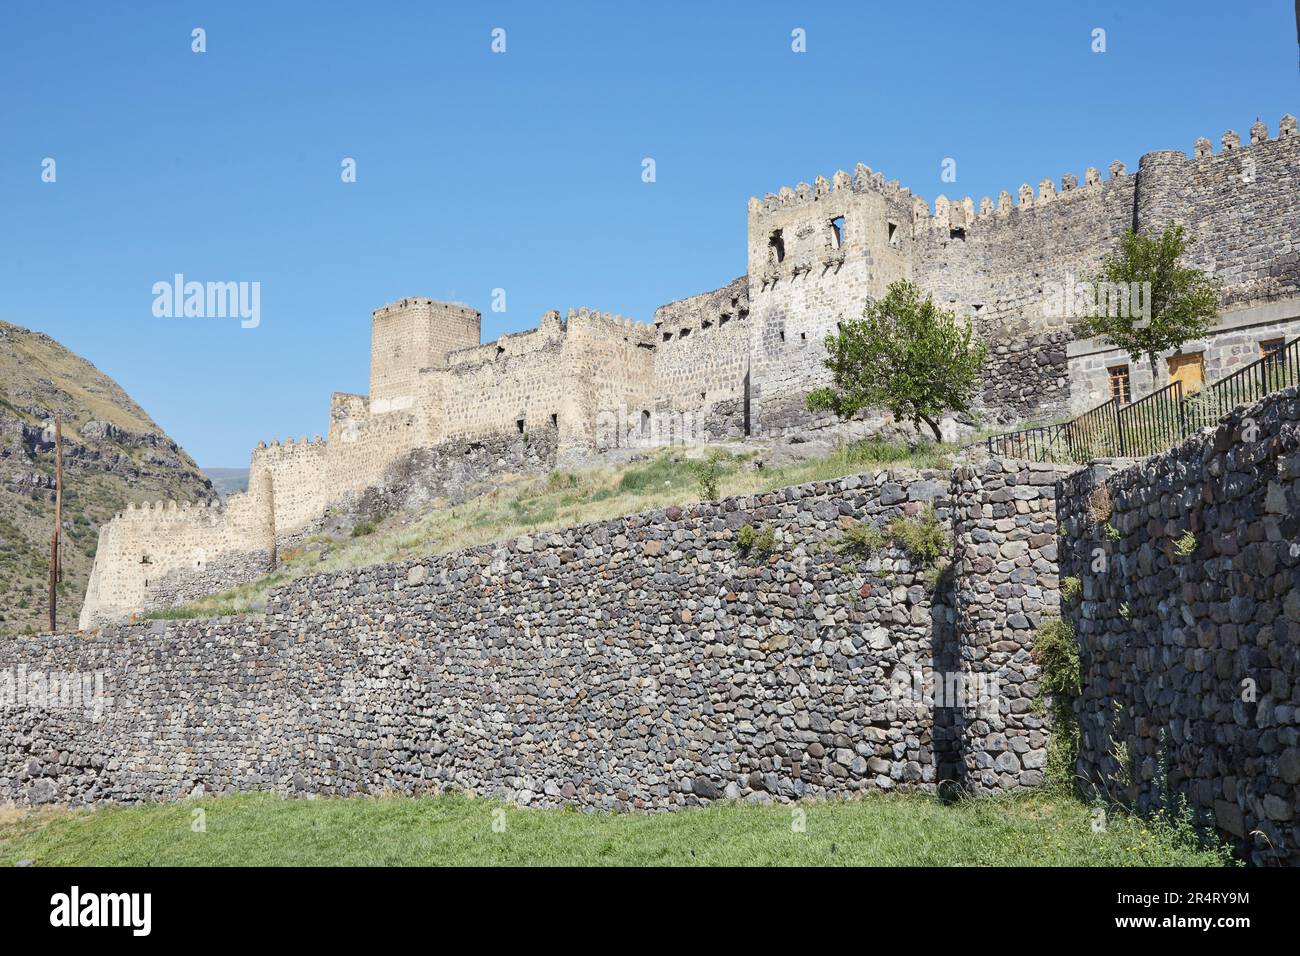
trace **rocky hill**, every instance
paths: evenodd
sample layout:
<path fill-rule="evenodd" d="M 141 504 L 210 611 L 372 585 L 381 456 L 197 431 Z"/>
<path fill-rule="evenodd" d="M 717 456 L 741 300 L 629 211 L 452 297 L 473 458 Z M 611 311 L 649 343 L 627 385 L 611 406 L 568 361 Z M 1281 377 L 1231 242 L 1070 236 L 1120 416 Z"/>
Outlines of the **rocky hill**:
<path fill-rule="evenodd" d="M 96 547 L 100 525 L 128 503 L 168 498 L 204 502 L 216 497 L 212 484 L 190 457 L 114 381 L 46 335 L 0 321 L 0 635 L 47 627 L 48 557 L 54 510 L 54 415 L 63 416 L 64 488 L 62 548 L 63 581 L 59 589 L 59 628 L 75 627 Z"/>
<path fill-rule="evenodd" d="M 249 475 L 249 468 L 212 467 L 204 467 L 204 472 L 212 481 L 215 490 L 223 499 L 247 490 Z"/>

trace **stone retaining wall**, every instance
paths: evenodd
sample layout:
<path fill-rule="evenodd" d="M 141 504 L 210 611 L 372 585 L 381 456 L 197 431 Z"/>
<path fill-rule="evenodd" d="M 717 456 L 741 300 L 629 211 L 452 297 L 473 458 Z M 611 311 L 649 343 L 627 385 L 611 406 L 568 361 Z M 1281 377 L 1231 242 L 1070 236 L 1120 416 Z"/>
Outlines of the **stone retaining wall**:
<path fill-rule="evenodd" d="M 898 788 L 934 789 L 945 779 L 987 790 L 1033 785 L 1043 729 L 1017 714 L 1029 687 L 1015 677 L 1016 697 L 992 700 L 1004 713 L 978 720 L 926 695 L 938 673 L 995 669 L 1008 659 L 1033 679 L 1020 651 L 1021 621 L 1002 612 L 1044 601 L 1035 550 L 1020 547 L 1047 519 L 1037 470 L 993 463 L 959 483 L 956 508 L 949 473 L 882 472 L 615 519 L 422 560 L 301 579 L 272 594 L 263 618 L 141 623 L 83 635 L 23 638 L 0 645 L 0 674 L 14 676 L 55 672 L 104 673 L 105 694 L 98 716 L 78 708 L 21 706 L 0 708 L 0 793 L 21 802 L 171 799 L 193 791 L 270 790 L 329 794 L 467 788 L 528 803 L 664 810 L 728 796 L 760 801 Z M 980 575 L 987 583 L 932 581 L 892 546 L 868 559 L 835 548 L 845 529 L 861 519 L 880 527 L 897 515 L 919 516 L 929 504 L 946 530 L 958 514 L 958 575 Z M 737 547 L 744 527 L 771 532 L 771 551 Z M 970 621 L 977 633 L 965 644 L 953 627 Z"/>
<path fill-rule="evenodd" d="M 1067 536 L 1063 540 L 1062 573 L 1080 578 L 1083 596 L 1067 610 L 1078 630 L 1084 688 L 1077 709 L 1083 730 L 1078 771 L 1092 789 L 1152 811 L 1184 798 L 1200 822 L 1212 822 L 1244 841 L 1254 862 L 1300 863 L 1300 529 L 1300 394 L 1293 388 L 1269 401 L 1235 411 L 1216 430 L 1198 435 L 1171 452 L 1134 464 L 1100 462 L 1063 482 L 1058 491 Z"/>

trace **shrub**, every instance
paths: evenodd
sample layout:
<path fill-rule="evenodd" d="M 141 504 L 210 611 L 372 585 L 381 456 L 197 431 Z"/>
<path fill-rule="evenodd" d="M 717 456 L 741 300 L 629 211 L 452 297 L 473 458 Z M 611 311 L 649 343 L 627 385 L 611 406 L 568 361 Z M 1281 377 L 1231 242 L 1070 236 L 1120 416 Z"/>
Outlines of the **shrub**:
<path fill-rule="evenodd" d="M 1078 577 L 1070 576 L 1063 579 L 1061 590 L 1062 599 L 1069 604 L 1073 604 L 1081 597 L 1082 591 L 1081 582 Z"/>
<path fill-rule="evenodd" d="M 737 531 L 737 547 L 743 552 L 747 553 L 753 551 L 765 554 L 771 552 L 776 546 L 775 531 L 765 524 L 761 529 L 756 529 L 747 523 Z"/>
<path fill-rule="evenodd" d="M 873 556 L 885 547 L 888 543 L 884 533 L 864 521 L 858 521 L 847 528 L 842 536 L 835 546 L 840 551 L 852 553 L 865 559 Z"/>
<path fill-rule="evenodd" d="M 375 523 L 366 519 L 354 525 L 350 534 L 354 538 L 365 536 L 373 533 L 376 529 Z"/>
<path fill-rule="evenodd" d="M 903 551 L 913 563 L 924 568 L 923 579 L 931 591 L 943 583 L 951 574 L 952 564 L 950 559 L 952 540 L 943 527 L 932 506 L 928 506 L 920 515 L 912 518 L 899 516 L 890 521 L 883 532 L 862 521 L 857 522 L 847 528 L 836 546 L 837 550 L 852 553 L 862 558 L 870 558 L 891 544 Z"/>
<path fill-rule="evenodd" d="M 890 538 L 913 561 L 927 567 L 935 567 L 940 559 L 951 555 L 952 541 L 939 521 L 933 506 L 928 505 L 918 517 L 910 518 L 901 516 L 891 521 L 887 528 Z"/>
<path fill-rule="evenodd" d="M 721 462 L 729 456 L 722 452 L 713 452 L 706 459 L 689 463 L 690 470 L 694 475 L 699 486 L 702 499 L 707 500 L 715 500 L 720 497 L 719 482 L 724 472 Z"/>

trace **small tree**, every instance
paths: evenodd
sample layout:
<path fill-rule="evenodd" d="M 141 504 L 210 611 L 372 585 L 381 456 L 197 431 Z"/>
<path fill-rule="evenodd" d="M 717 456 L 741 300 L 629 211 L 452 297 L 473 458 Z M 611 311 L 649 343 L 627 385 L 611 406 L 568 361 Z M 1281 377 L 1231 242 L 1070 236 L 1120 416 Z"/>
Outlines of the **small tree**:
<path fill-rule="evenodd" d="M 935 306 L 933 299 L 908 280 L 899 280 L 890 285 L 884 298 L 867 303 L 862 319 L 845 322 L 837 335 L 827 336 L 825 365 L 833 374 L 833 386 L 808 393 L 807 404 L 811 410 L 829 410 L 845 418 L 866 407 L 883 407 L 920 429 L 921 422 L 929 426 L 937 442 L 942 439 L 938 421 L 946 411 L 969 412 L 980 383 L 980 373 L 987 349 L 968 326 L 957 322 L 954 315 Z"/>
<path fill-rule="evenodd" d="M 1118 315 L 1110 315 L 1112 308 L 1084 318 L 1082 327 L 1087 335 L 1098 336 L 1111 345 L 1127 352 L 1134 361 L 1145 355 L 1154 375 L 1160 353 L 1176 349 L 1191 340 L 1204 335 L 1218 312 L 1222 284 L 1197 268 L 1179 266 L 1179 259 L 1195 239 L 1186 235 L 1181 225 L 1172 224 L 1158 237 L 1142 235 L 1128 230 L 1121 239 L 1118 252 L 1105 255 L 1100 273 L 1094 280 L 1098 288 L 1132 290 L 1146 286 L 1149 315 L 1136 314 L 1134 309 L 1120 310 Z"/>

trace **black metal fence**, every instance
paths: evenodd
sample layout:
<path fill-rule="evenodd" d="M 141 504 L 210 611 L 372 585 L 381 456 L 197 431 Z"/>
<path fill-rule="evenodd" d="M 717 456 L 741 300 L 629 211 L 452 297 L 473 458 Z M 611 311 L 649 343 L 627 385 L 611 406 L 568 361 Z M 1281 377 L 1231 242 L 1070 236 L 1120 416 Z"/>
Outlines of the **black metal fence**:
<path fill-rule="evenodd" d="M 1120 407 L 1117 411 L 1118 442 L 1114 454 L 1120 457 L 1144 457 L 1158 453 L 1181 441 L 1187 434 L 1182 410 L 1183 394 L 1181 382 L 1175 381 L 1133 403 Z"/>
<path fill-rule="evenodd" d="M 1101 457 L 1144 457 L 1162 452 L 1205 427 L 1213 426 L 1233 408 L 1260 400 L 1271 393 L 1300 384 L 1300 339 L 1293 340 L 1278 350 L 1195 392 L 1184 396 L 1181 382 L 1174 382 L 1130 404 L 1122 405 L 1114 398 L 1068 422 L 1021 430 L 987 439 L 988 452 L 993 456 L 1081 464 Z"/>

